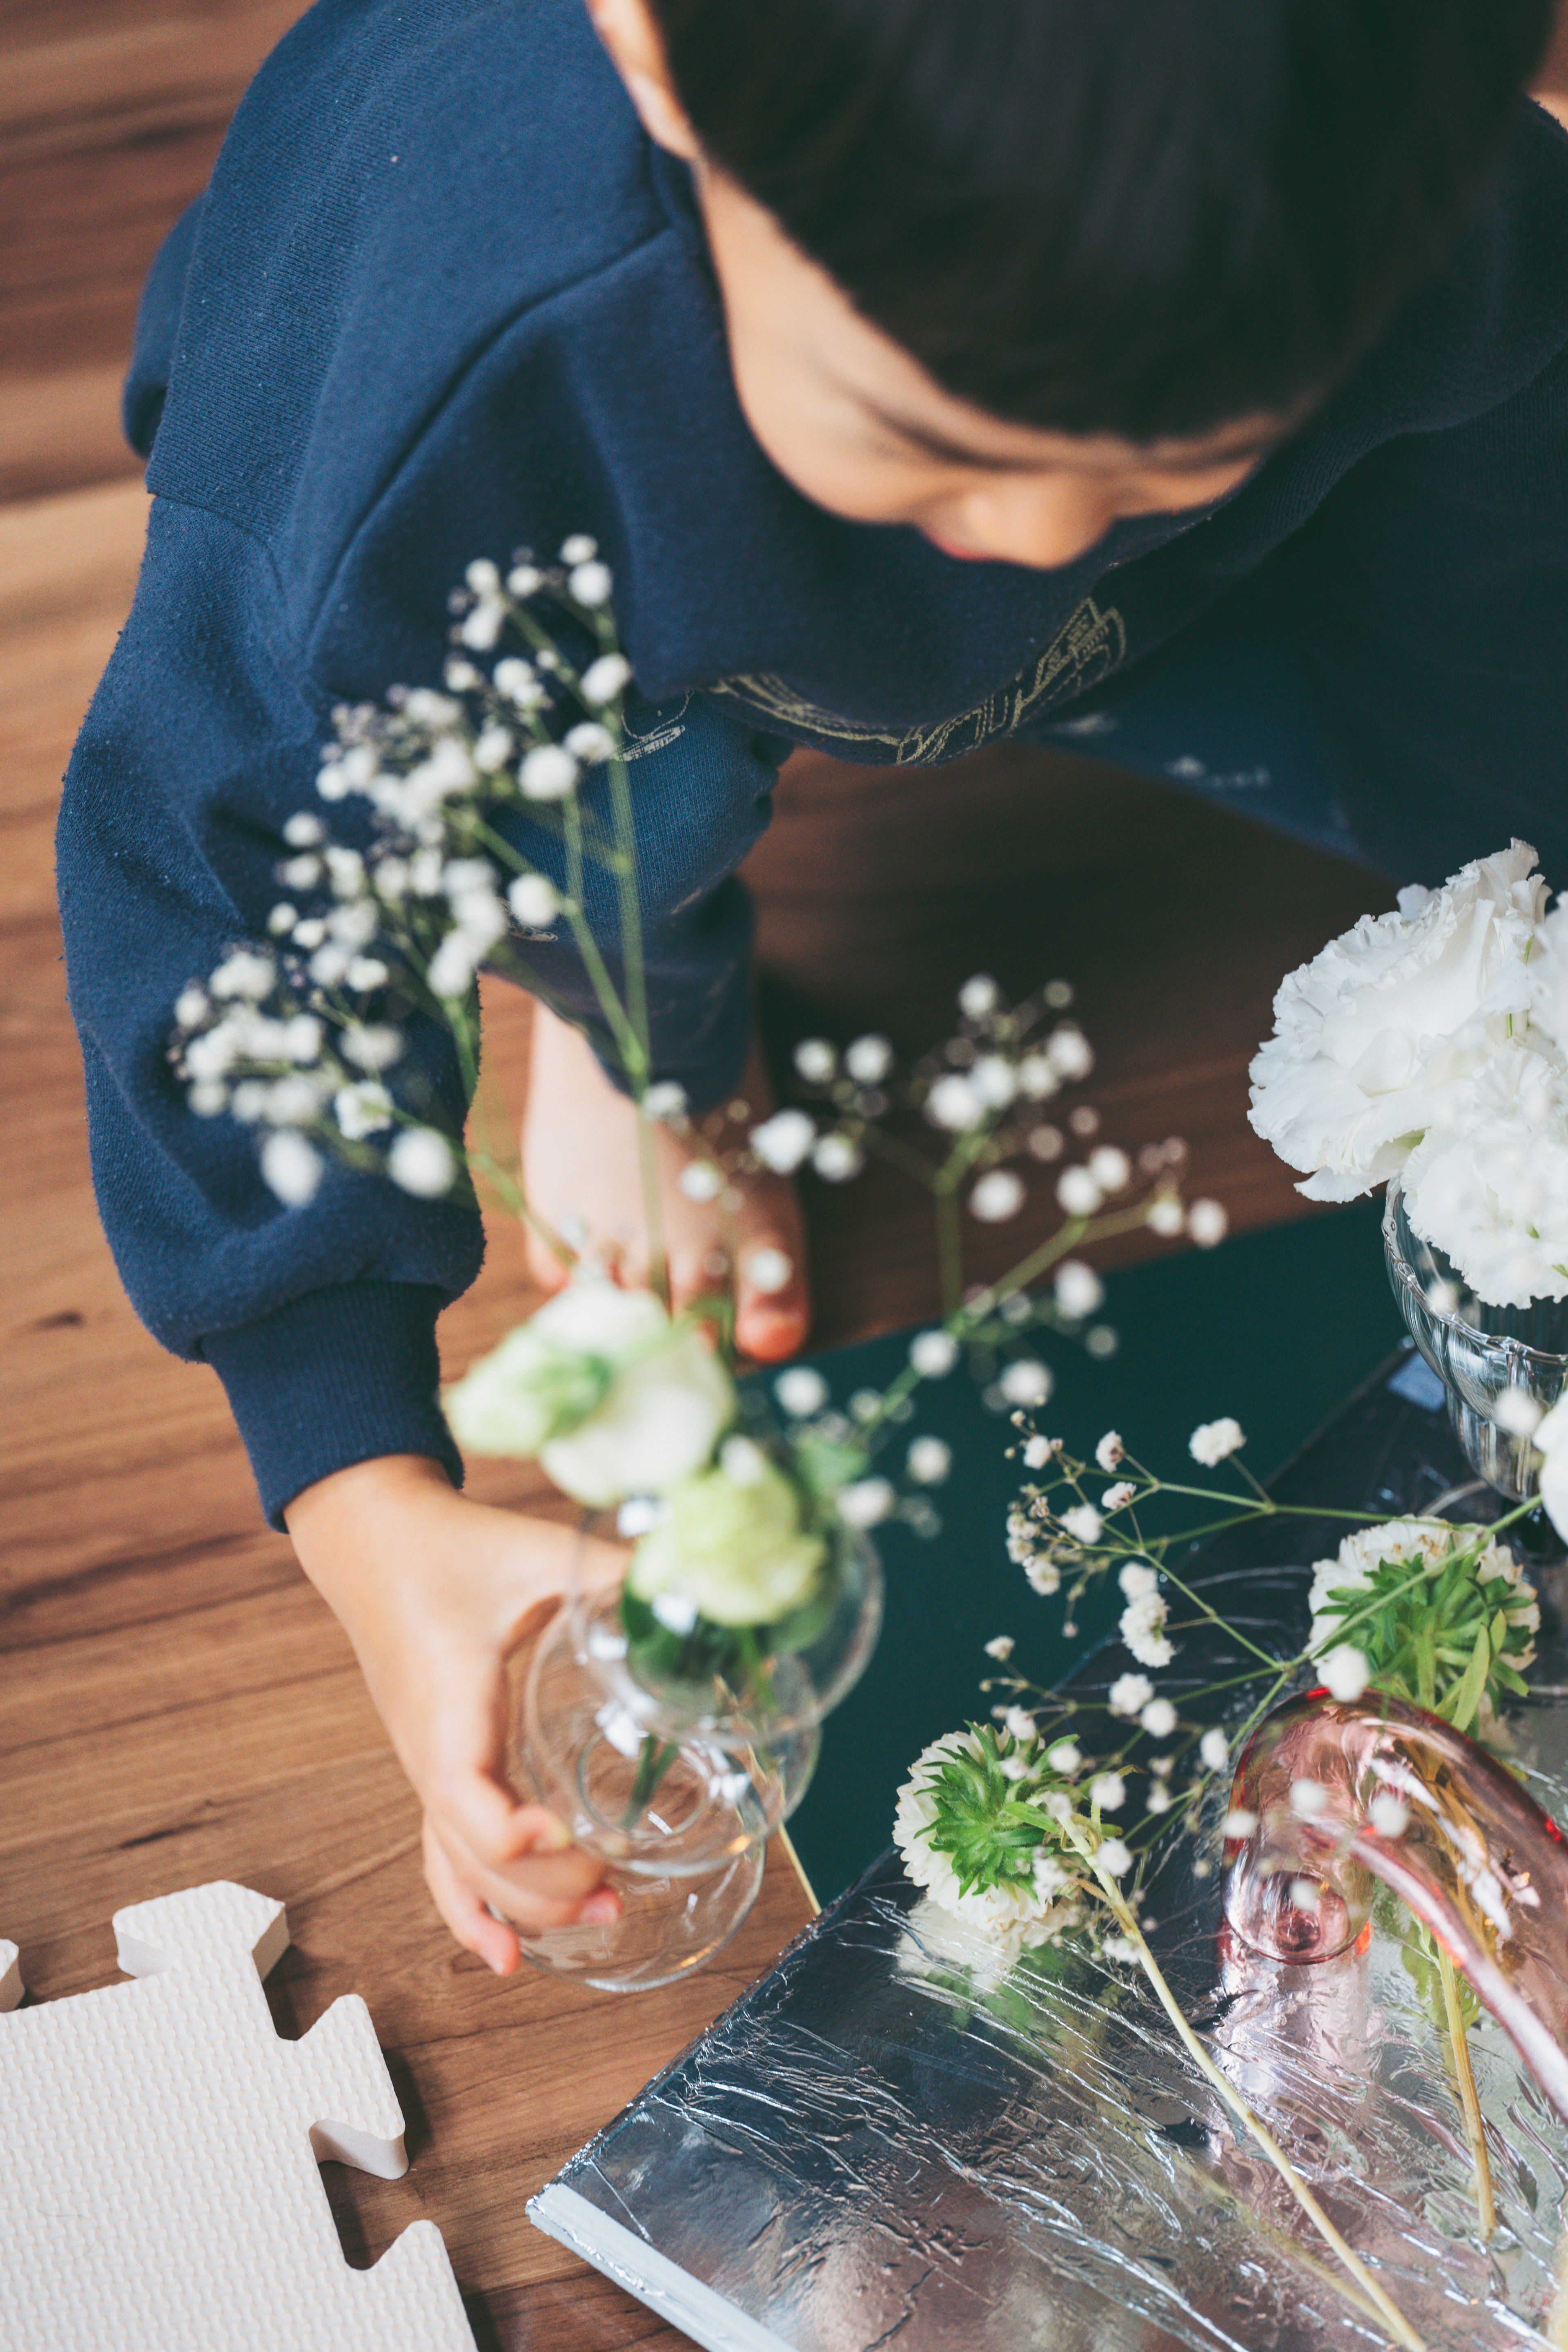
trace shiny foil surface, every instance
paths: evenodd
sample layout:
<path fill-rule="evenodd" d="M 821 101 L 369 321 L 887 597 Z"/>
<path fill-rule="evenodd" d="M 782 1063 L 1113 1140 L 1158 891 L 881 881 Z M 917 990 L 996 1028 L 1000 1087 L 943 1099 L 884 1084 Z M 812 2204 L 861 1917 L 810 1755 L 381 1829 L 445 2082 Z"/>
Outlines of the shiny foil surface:
<path fill-rule="evenodd" d="M 579 2251 L 679 2317 L 638 2270 L 662 2257 L 720 2300 L 700 2305 L 701 2340 L 816 2352 L 1335 2352 L 1387 2341 L 1382 2324 L 1346 2304 L 1331 2261 L 1281 2185 L 1182 2053 L 1142 1976 L 1061 1948 L 999 1969 L 908 1884 L 891 1853 L 818 1919 L 772 1971 L 563 2171 L 558 2183 L 616 2228 L 611 2252 L 573 2231 Z M 1217 1831 L 1174 1835 L 1151 1886 L 1152 1939 L 1187 2016 L 1435 2352 L 1491 2352 L 1541 2343 L 1563 2258 L 1568 2134 L 1489 2018 L 1469 2035 L 1500 2212 L 1497 2236 L 1482 2247 L 1458 2098 L 1404 1912 L 1381 1895 L 1367 1949 L 1314 1968 L 1285 1969 L 1223 1946 Z M 1427 1509 L 1469 1475 L 1407 1364 L 1357 1400 L 1276 1485 L 1287 1500 Z M 1293 1647 L 1303 1633 L 1310 1566 L 1339 1532 L 1283 1519 L 1208 1547 L 1195 1578 L 1242 1629 Z M 1515 1757 L 1547 1810 L 1568 1814 L 1568 1656 L 1553 1633 L 1509 1728 Z M 1223 1675 L 1230 1655 L 1222 1643 L 1188 1636 L 1162 1689 Z M 1127 1662 L 1114 1645 L 1089 1662 L 1074 1686 L 1100 1689 Z M 1474 1493 L 1451 1507 L 1458 1517 L 1491 1515 Z"/>

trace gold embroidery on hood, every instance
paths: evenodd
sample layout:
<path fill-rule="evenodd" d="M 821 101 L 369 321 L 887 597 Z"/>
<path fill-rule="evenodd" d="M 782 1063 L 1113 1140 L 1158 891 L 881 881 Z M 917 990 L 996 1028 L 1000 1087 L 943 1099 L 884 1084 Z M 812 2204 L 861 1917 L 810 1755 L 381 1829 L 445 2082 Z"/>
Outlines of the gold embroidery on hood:
<path fill-rule="evenodd" d="M 845 719 L 798 695 L 784 680 L 766 675 L 736 677 L 718 682 L 710 691 L 744 703 L 751 711 L 796 733 L 833 740 L 884 746 L 891 764 L 930 763 L 973 750 L 988 741 L 1011 735 L 1055 704 L 1072 698 L 1101 681 L 1126 659 L 1127 635 L 1122 617 L 1113 606 L 1103 610 L 1087 597 L 1030 670 L 977 707 L 958 716 L 899 734 Z"/>

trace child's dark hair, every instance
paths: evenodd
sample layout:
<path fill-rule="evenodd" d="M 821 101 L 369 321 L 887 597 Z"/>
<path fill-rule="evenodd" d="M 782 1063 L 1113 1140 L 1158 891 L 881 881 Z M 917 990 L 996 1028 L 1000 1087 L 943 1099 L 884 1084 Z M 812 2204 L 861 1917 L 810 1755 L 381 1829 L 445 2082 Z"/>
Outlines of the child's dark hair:
<path fill-rule="evenodd" d="M 676 87 L 707 155 L 763 205 L 876 323 L 952 392 L 997 416 L 1068 432 L 1110 432 L 1138 441 L 1194 434 L 1258 412 L 1289 415 L 1332 384 L 1441 254 L 1494 160 L 1552 26 L 1552 0 L 654 0 Z"/>

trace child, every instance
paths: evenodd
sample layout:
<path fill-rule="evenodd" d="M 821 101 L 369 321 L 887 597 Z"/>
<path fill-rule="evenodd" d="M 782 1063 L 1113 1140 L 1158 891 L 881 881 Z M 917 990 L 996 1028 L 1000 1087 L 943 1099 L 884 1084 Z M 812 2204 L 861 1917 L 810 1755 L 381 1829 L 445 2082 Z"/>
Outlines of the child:
<path fill-rule="evenodd" d="M 592 533 L 609 562 L 637 689 L 629 706 L 658 1070 L 702 1107 L 727 1100 L 749 1059 L 748 912 L 733 870 L 765 825 L 777 764 L 797 741 L 873 761 L 939 761 L 1007 734 L 1099 751 L 1242 803 L 1281 826 L 1429 881 L 1517 829 L 1560 863 L 1568 679 L 1568 139 L 1518 95 L 1546 39 L 1549 0 L 319 0 L 241 106 L 207 194 L 170 236 L 145 294 L 127 412 L 156 497 L 137 603 L 81 734 L 60 823 L 61 890 L 102 1211 L 132 1296 L 159 1338 L 225 1379 L 269 1513 L 344 1623 L 425 1812 L 428 1879 L 454 1935 L 503 1973 L 518 1964 L 509 1926 L 615 1915 L 558 1825 L 504 1783 L 502 1657 L 524 1616 L 560 1584 L 565 1535 L 466 1501 L 436 1397 L 435 1317 L 477 1269 L 478 1219 L 337 1171 L 303 1209 L 270 1198 L 243 1130 L 191 1114 L 163 1057 L 176 993 L 266 920 L 286 818 L 309 803 L 331 705 L 441 677 L 448 590 L 470 560 Z M 630 1113 L 573 1031 L 540 1014 L 524 1147 L 531 1196 L 636 1247 Z M 773 1359 L 805 1337 L 806 1298 L 742 1297 L 742 1342 Z M 744 1235 L 801 1255 L 794 1204 L 776 1184 L 748 1201 Z M 700 1279 L 709 1213 L 674 1194 L 679 1284 Z M 584 974 L 557 941 L 546 977 L 569 1008 L 588 1008 Z M 459 1117 L 458 1078 L 432 1035 L 425 1067 Z"/>

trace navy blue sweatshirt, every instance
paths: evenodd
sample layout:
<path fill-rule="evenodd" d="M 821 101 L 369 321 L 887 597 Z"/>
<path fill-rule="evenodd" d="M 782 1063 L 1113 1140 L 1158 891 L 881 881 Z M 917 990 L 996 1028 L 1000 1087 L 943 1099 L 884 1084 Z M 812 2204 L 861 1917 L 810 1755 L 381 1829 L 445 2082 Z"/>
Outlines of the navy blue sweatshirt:
<path fill-rule="evenodd" d="M 156 499 L 136 602 L 73 755 L 59 830 L 60 891 L 101 1212 L 131 1297 L 157 1338 L 224 1378 L 270 1515 L 330 1470 L 388 1451 L 455 1456 L 436 1402 L 435 1316 L 478 1270 L 478 1218 L 337 1170 L 307 1207 L 285 1208 L 261 1184 L 249 1133 L 190 1113 L 164 1055 L 174 996 L 265 923 L 288 814 L 309 803 L 332 703 L 440 678 L 450 589 L 470 560 L 593 533 L 615 570 L 616 614 L 637 676 L 631 723 L 658 757 L 633 772 L 647 832 L 663 1069 L 712 1100 L 729 1086 L 743 1028 L 744 914 L 727 873 L 764 823 L 776 759 L 792 740 L 871 761 L 945 759 L 998 734 L 1113 714 L 1198 636 L 1268 611 L 1307 678 L 1350 837 L 1404 878 L 1430 879 L 1519 829 L 1568 873 L 1568 137 L 1523 101 L 1505 159 L 1443 267 L 1308 425 L 1214 510 L 1122 524 L 1088 557 L 1055 572 L 950 561 L 911 529 L 846 523 L 805 502 L 768 463 L 740 413 L 689 175 L 647 143 L 577 0 L 320 0 L 266 65 L 237 113 L 206 194 L 169 239 L 145 295 L 126 408 Z M 418 1049 L 457 1115 L 461 1096 L 438 1036 Z"/>

